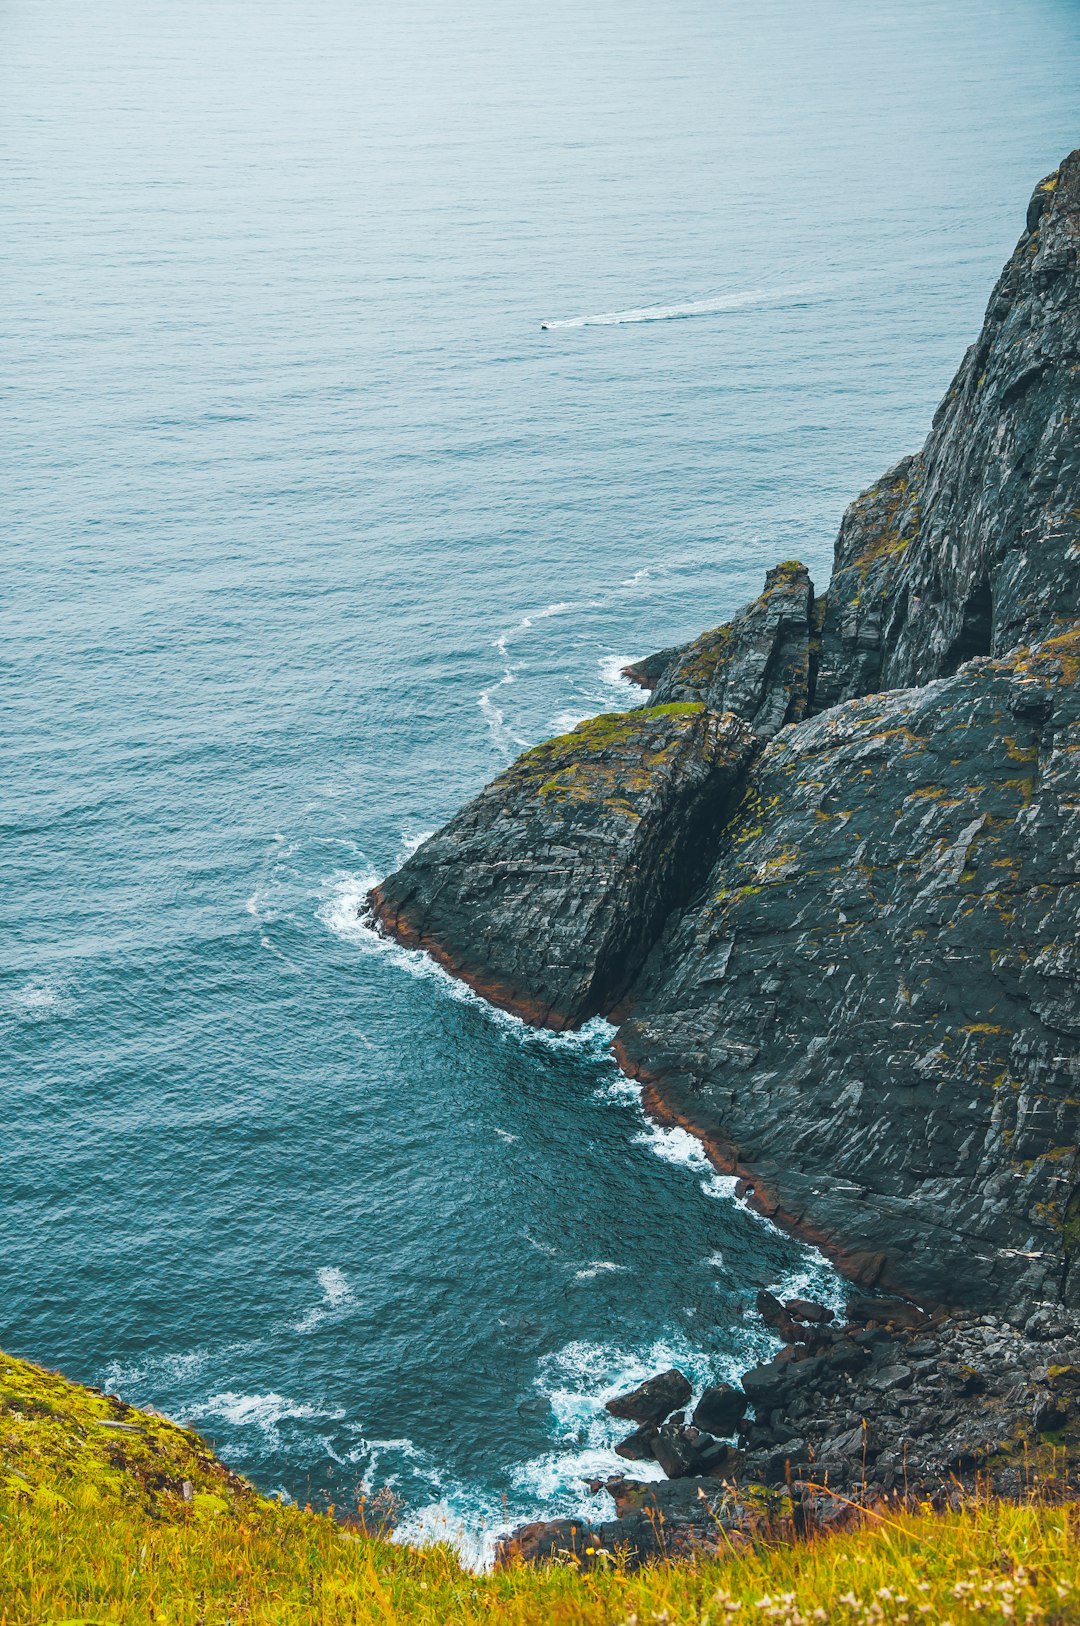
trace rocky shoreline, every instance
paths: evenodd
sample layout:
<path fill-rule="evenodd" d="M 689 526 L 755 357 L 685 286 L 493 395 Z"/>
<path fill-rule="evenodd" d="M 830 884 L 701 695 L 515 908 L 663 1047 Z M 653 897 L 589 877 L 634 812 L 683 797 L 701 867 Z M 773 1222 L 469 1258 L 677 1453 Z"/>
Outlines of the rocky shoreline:
<path fill-rule="evenodd" d="M 626 669 L 649 694 L 639 710 L 594 719 L 524 754 L 369 896 L 368 912 L 386 933 L 425 950 L 491 1000 L 536 1024 L 570 1029 L 598 1014 L 616 1022 L 619 1065 L 643 1084 L 648 1111 L 695 1132 L 756 1208 L 820 1246 L 865 1293 L 843 1328 L 765 1302 L 784 1349 L 776 1362 L 743 1380 L 754 1415 L 735 1441 L 667 1417 L 637 1442 L 674 1474 L 666 1486 L 611 1482 L 618 1518 L 596 1526 L 518 1534 L 516 1551 L 619 1544 L 652 1555 L 661 1515 L 668 1542 L 699 1542 L 773 1518 L 781 1484 L 790 1515 L 904 1491 L 938 1498 L 984 1474 L 1007 1495 L 1059 1453 L 1071 1486 L 1080 1246 L 1080 232 L 1080 149 L 1034 189 L 1021 237 L 921 451 L 893 467 L 844 514 L 826 593 L 794 559 L 769 570 L 762 595 L 725 624 Z"/>
<path fill-rule="evenodd" d="M 534 1562 L 569 1556 L 585 1564 L 602 1564 L 616 1551 L 634 1562 L 726 1550 L 743 1539 L 829 1528 L 888 1500 L 955 1506 L 978 1491 L 1008 1498 L 1074 1496 L 1080 1488 L 1080 1319 L 1038 1308 L 1021 1328 L 1001 1318 L 971 1314 L 929 1316 L 908 1302 L 854 1297 L 843 1321 L 821 1305 L 799 1299 L 783 1304 L 762 1292 L 756 1310 L 782 1341 L 776 1357 L 744 1374 L 739 1387 L 720 1385 L 706 1390 L 689 1417 L 683 1409 L 691 1394 L 689 1381 L 677 1371 L 659 1374 L 608 1408 L 639 1425 L 616 1450 L 631 1462 L 653 1457 L 669 1476 L 663 1481 L 639 1481 L 631 1475 L 590 1482 L 592 1491 L 612 1497 L 616 1515 L 591 1522 L 563 1519 L 526 1525 L 501 1542 L 500 1561 L 518 1557 Z"/>

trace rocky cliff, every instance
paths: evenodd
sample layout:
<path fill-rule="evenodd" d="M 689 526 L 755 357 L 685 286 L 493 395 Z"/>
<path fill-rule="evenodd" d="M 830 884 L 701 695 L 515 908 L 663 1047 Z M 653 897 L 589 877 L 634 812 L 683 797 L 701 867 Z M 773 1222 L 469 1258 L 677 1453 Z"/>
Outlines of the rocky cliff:
<path fill-rule="evenodd" d="M 1080 1005 L 1077 984 L 1080 842 L 1080 150 L 1035 190 L 1023 234 L 924 446 L 855 502 L 843 519 L 828 591 L 819 597 L 797 561 L 771 570 L 762 596 L 725 626 L 629 669 L 653 693 L 639 712 L 596 721 L 523 757 L 380 887 L 371 902 L 385 929 L 431 949 L 459 975 L 534 1021 L 571 1026 L 597 1011 L 623 1017 L 617 1053 L 646 1086 L 653 1109 L 703 1134 L 720 1164 L 745 1174 L 753 1201 L 828 1247 L 852 1276 L 917 1298 L 1026 1315 L 1039 1300 L 1080 1304 L 1080 1187 L 1077 1183 Z"/>
<path fill-rule="evenodd" d="M 371 895 L 380 922 L 403 942 L 424 948 L 495 1003 L 537 1023 L 561 1029 L 611 1009 L 623 998 L 665 921 L 702 877 L 717 836 L 741 791 L 752 755 L 753 733 L 737 717 L 708 710 L 701 702 L 684 702 L 596 718 L 524 754 Z"/>

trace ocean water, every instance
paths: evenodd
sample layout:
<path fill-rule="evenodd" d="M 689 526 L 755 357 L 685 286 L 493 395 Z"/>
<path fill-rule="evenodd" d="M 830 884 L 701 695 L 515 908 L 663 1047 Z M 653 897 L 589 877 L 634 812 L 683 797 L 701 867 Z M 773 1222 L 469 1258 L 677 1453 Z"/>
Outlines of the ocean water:
<path fill-rule="evenodd" d="M 1031 187 L 1080 137 L 1080 7 L 1072 0 L 778 0 L 495 4 L 493 0 L 7 0 L 0 12 L 0 241 L 4 264 L 2 675 L 0 1345 L 191 1420 L 262 1486 L 323 1505 L 392 1486 L 409 1535 L 451 1532 L 472 1555 L 515 1518 L 589 1506 L 581 1476 L 617 1467 L 603 1397 L 671 1361 L 701 1382 L 734 1373 L 768 1346 L 746 1309 L 758 1285 L 840 1292 L 823 1261 L 740 1207 L 687 1135 L 651 1128 L 607 1056 L 604 1026 L 563 1039 L 531 1033 L 357 923 L 363 892 L 521 748 L 593 712 L 634 703 L 618 666 L 726 617 L 779 558 L 803 557 L 822 587 L 843 504 L 922 437 L 1021 225 Z"/>

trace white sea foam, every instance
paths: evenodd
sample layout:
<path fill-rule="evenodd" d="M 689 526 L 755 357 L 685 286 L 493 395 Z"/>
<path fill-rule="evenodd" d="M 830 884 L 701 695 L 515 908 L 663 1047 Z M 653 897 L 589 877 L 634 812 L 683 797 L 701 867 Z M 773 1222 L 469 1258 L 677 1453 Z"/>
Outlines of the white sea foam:
<path fill-rule="evenodd" d="M 548 1257 L 558 1257 L 559 1251 L 554 1245 L 539 1241 L 531 1236 L 528 1232 L 524 1231 L 520 1233 L 523 1237 L 535 1250 Z"/>
<path fill-rule="evenodd" d="M 341 1409 L 325 1410 L 309 1403 L 298 1402 L 274 1392 L 259 1394 L 243 1394 L 232 1391 L 223 1391 L 185 1409 L 184 1420 L 219 1420 L 237 1428 L 258 1430 L 272 1449 L 280 1446 L 279 1424 L 289 1419 L 339 1421 L 346 1415 Z"/>
<path fill-rule="evenodd" d="M 327 1303 L 333 1306 L 341 1303 L 349 1297 L 351 1291 L 343 1272 L 339 1268 L 331 1266 L 320 1268 L 317 1273 L 317 1278 L 323 1290 Z"/>
<path fill-rule="evenodd" d="M 601 680 L 607 687 L 638 697 L 643 693 L 640 688 L 624 675 L 623 668 L 632 662 L 633 657 L 622 655 L 610 655 L 599 658 L 598 663 Z"/>
<path fill-rule="evenodd" d="M 442 1476 L 424 1453 L 409 1438 L 372 1439 L 361 1437 L 359 1443 L 349 1454 L 349 1461 L 355 1461 L 362 1457 L 367 1457 L 367 1467 L 359 1486 L 363 1493 L 369 1495 L 381 1488 L 393 1489 L 400 1481 L 400 1474 L 383 1468 L 383 1460 L 388 1456 L 398 1456 L 410 1463 L 425 1462 L 424 1479 L 430 1485 L 439 1486 Z"/>
<path fill-rule="evenodd" d="M 557 736 L 571 732 L 578 724 L 589 719 L 595 712 L 583 712 L 566 710 L 554 715 L 551 725 L 553 734 Z"/>
<path fill-rule="evenodd" d="M 686 1168 L 689 1173 L 700 1176 L 700 1186 L 705 1195 L 721 1201 L 737 1203 L 743 1211 L 775 1235 L 791 1240 L 771 1219 L 737 1197 L 738 1176 L 723 1174 L 714 1169 L 703 1144 L 683 1128 L 660 1126 L 643 1111 L 641 1087 L 621 1073 L 603 1080 L 594 1093 L 597 1097 L 630 1106 L 640 1119 L 641 1127 L 633 1138 L 636 1143 L 645 1146 L 666 1162 Z M 769 1289 L 782 1299 L 798 1296 L 814 1298 L 836 1310 L 843 1308 L 844 1286 L 828 1259 L 810 1244 L 803 1243 L 799 1246 L 799 1262 L 788 1275 Z"/>
<path fill-rule="evenodd" d="M 494 1131 L 498 1137 L 508 1143 L 516 1143 L 520 1137 L 502 1128 L 496 1127 Z"/>
<path fill-rule="evenodd" d="M 513 669 L 507 668 L 498 680 L 479 694 L 477 702 L 497 747 L 509 755 L 515 746 L 525 746 L 529 743 L 515 735 L 506 723 L 505 709 L 497 704 L 494 698 L 498 691 L 515 682 Z"/>
<path fill-rule="evenodd" d="M 438 1493 L 437 1500 L 407 1511 L 393 1538 L 411 1545 L 448 1544 L 456 1550 L 465 1568 L 482 1571 L 491 1565 L 498 1536 L 528 1519 L 560 1517 L 597 1518 L 597 1507 L 584 1482 L 624 1472 L 626 1463 L 613 1450 L 627 1426 L 605 1410 L 605 1402 L 660 1370 L 676 1366 L 690 1377 L 696 1395 L 710 1382 L 732 1380 L 767 1351 L 768 1334 L 747 1330 L 727 1357 L 698 1349 L 677 1333 L 634 1351 L 605 1342 L 573 1341 L 540 1360 L 535 1389 L 549 1404 L 558 1441 L 537 1456 L 507 1468 L 511 1494 L 498 1503 L 479 1489 L 442 1478 L 424 1456 L 424 1478 Z M 380 1445 L 403 1450 L 414 1461 L 417 1454 L 408 1452 L 408 1442 L 364 1442 L 372 1454 L 365 1485 L 392 1484 L 397 1475 L 385 1475 L 379 1452 Z M 635 1478 L 658 1480 L 664 1476 L 657 1462 L 635 1464 Z"/>
<path fill-rule="evenodd" d="M 113 1361 L 106 1366 L 101 1376 L 101 1385 L 107 1392 L 124 1393 L 171 1388 L 184 1384 L 204 1370 L 216 1356 L 238 1356 L 251 1347 L 243 1343 L 216 1350 L 205 1348 L 150 1357 L 140 1362 Z"/>
<path fill-rule="evenodd" d="M 316 911 L 317 919 L 338 937 L 366 953 L 378 955 L 397 968 L 438 987 L 448 997 L 482 1011 L 492 1023 L 514 1033 L 522 1042 L 595 1057 L 605 1056 L 616 1029 L 602 1018 L 594 1018 L 577 1030 L 558 1033 L 533 1027 L 489 1002 L 443 968 L 423 950 L 406 948 L 376 930 L 364 913 L 368 893 L 382 878 L 373 868 L 359 873 L 338 870 L 323 887 L 323 899 Z"/>
<path fill-rule="evenodd" d="M 34 979 L 20 989 L 13 991 L 9 998 L 17 1015 L 25 1021 L 34 1022 L 43 1021 L 61 1013 L 65 1005 L 65 999 L 61 987 L 54 979 Z"/>
<path fill-rule="evenodd" d="M 647 1120 L 645 1125 L 633 1138 L 635 1143 L 645 1145 L 664 1161 L 684 1167 L 693 1172 L 711 1176 L 714 1171 L 700 1140 L 681 1127 L 665 1127 Z"/>
<path fill-rule="evenodd" d="M 810 1246 L 804 1246 L 804 1258 L 801 1265 L 772 1284 L 769 1289 L 782 1301 L 797 1297 L 813 1299 L 838 1312 L 842 1312 L 846 1301 L 847 1286 L 824 1257 Z"/>
<path fill-rule="evenodd" d="M 754 289 L 673 304 L 657 304 L 568 318 L 550 319 L 541 322 L 541 328 L 549 331 L 575 329 L 598 326 L 614 326 L 691 318 L 744 309 L 755 305 L 783 303 L 803 298 L 815 291 L 810 287 L 781 289 Z"/>
<path fill-rule="evenodd" d="M 400 1544 L 419 1547 L 444 1544 L 455 1551 L 463 1567 L 474 1572 L 484 1572 L 492 1567 L 498 1537 L 520 1520 L 509 1520 L 485 1506 L 483 1499 L 464 1491 L 409 1511 L 395 1528 L 392 1539 Z"/>
<path fill-rule="evenodd" d="M 337 1310 L 349 1306 L 354 1302 L 352 1291 L 344 1274 L 338 1267 L 328 1266 L 318 1269 L 316 1278 L 323 1294 L 321 1303 L 307 1311 L 297 1323 L 293 1324 L 292 1330 L 302 1334 L 309 1333 L 326 1320 Z"/>
<path fill-rule="evenodd" d="M 430 829 L 418 832 L 401 831 L 400 836 L 401 844 L 397 864 L 399 865 L 403 863 L 417 851 L 421 845 L 433 835 L 434 831 Z"/>
<path fill-rule="evenodd" d="M 624 1273 L 630 1270 L 628 1266 L 608 1261 L 595 1261 L 575 1270 L 575 1280 L 591 1280 L 602 1274 L 611 1273 Z"/>

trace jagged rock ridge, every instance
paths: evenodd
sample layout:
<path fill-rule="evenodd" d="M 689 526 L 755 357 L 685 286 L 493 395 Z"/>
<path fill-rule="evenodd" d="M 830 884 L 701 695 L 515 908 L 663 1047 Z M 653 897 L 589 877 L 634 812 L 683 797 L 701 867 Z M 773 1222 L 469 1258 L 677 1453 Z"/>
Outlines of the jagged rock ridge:
<path fill-rule="evenodd" d="M 683 649 L 667 651 L 625 669 L 627 675 L 653 691 L 650 706 L 677 701 L 700 701 L 716 712 L 731 711 L 749 722 L 760 739 L 770 739 L 787 724 L 805 716 L 811 692 L 814 621 L 814 593 L 806 566 L 791 560 L 768 571 L 764 591 L 731 622 L 703 634 Z"/>
<path fill-rule="evenodd" d="M 497 780 L 372 897 L 383 924 L 533 1020 L 563 1025 L 628 1006 L 617 1044 L 625 1066 L 647 1082 L 653 1107 L 704 1134 L 718 1161 L 747 1175 L 759 1204 L 822 1242 L 854 1276 L 930 1300 L 1026 1312 L 1034 1298 L 1080 1303 L 1080 1194 L 1076 1181 L 1080 1008 L 1076 978 L 1080 864 L 1080 631 L 1080 151 L 1035 190 L 1024 233 L 921 453 L 900 463 L 844 515 L 828 594 L 816 600 L 805 569 L 793 561 L 770 572 L 763 595 L 724 627 L 629 669 L 652 693 L 650 705 L 538 749 Z M 667 737 L 679 701 L 694 740 L 723 739 L 722 766 Z M 616 763 L 596 742 L 606 731 L 621 739 Z"/>

